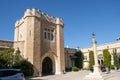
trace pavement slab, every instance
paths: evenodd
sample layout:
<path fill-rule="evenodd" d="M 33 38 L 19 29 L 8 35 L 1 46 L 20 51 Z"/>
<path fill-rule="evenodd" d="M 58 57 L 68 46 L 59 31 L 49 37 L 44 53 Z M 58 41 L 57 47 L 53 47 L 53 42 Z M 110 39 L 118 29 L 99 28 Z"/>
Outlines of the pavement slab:
<path fill-rule="evenodd" d="M 40 77 L 35 77 L 29 78 L 26 80 L 83 80 L 87 74 L 88 75 L 90 72 L 91 71 L 81 70 L 77 72 L 67 72 L 66 74 L 56 75 L 51 75 Z M 115 70 L 111 70 L 109 74 L 104 73 L 106 72 L 103 73 L 104 79 L 105 80 L 120 80 L 120 70 L 116 71 Z"/>

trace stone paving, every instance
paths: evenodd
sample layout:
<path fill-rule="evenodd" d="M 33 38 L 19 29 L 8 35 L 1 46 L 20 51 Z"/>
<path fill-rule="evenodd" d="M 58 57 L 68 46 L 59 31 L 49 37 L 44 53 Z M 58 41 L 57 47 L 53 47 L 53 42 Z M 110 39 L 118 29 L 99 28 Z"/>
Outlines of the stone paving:
<path fill-rule="evenodd" d="M 120 70 L 116 71 L 111 71 L 111 73 L 105 75 L 105 80 L 120 80 Z"/>
<path fill-rule="evenodd" d="M 65 74 L 59 75 L 52 75 L 40 77 L 36 77 L 28 79 L 26 80 L 83 80 L 85 76 L 89 74 L 91 72 L 87 71 L 84 70 L 84 72 L 82 69 L 81 71 L 75 72 L 69 72 Z M 120 80 L 120 70 L 116 71 L 114 71 L 112 70 L 109 74 L 103 73 L 104 79 L 107 80 Z"/>

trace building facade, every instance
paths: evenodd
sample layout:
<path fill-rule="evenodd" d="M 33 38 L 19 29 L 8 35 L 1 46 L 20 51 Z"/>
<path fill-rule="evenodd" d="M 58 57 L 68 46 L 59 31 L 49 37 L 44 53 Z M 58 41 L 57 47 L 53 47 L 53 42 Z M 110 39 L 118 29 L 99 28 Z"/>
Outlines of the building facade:
<path fill-rule="evenodd" d="M 97 46 L 98 61 L 99 65 L 102 65 L 104 60 L 103 57 L 103 51 L 104 49 L 108 49 L 109 53 L 110 51 L 111 57 L 111 64 L 114 65 L 113 54 L 113 50 L 116 49 L 117 50 L 117 54 L 119 57 L 120 59 L 120 41 L 116 41 L 116 42 L 109 43 L 98 45 Z M 70 68 L 74 66 L 75 61 L 76 57 L 74 56 L 77 51 L 77 49 L 73 48 L 65 48 L 65 66 L 66 68 Z M 89 66 L 89 51 L 93 51 L 93 48 L 91 47 L 87 47 L 89 48 L 82 48 L 78 50 L 81 50 L 84 56 L 84 61 L 83 59 L 84 62 L 83 66 L 84 68 L 88 68 Z M 120 63 L 120 60 L 119 61 Z"/>
<path fill-rule="evenodd" d="M 120 58 L 120 41 L 115 41 L 117 42 L 108 43 L 100 45 L 97 45 L 97 50 L 98 58 L 98 62 L 101 66 L 102 65 L 104 60 L 103 57 L 103 51 L 104 49 L 108 49 L 109 53 L 110 51 L 111 57 L 111 64 L 114 65 L 113 54 L 112 54 L 114 49 L 118 50 L 117 51 L 117 54 Z M 93 52 L 93 48 L 91 47 L 87 48 L 82 48 L 81 50 L 84 54 L 84 66 L 85 68 L 88 67 L 89 63 L 89 51 L 91 51 L 92 50 Z"/>
<path fill-rule="evenodd" d="M 71 69 L 71 66 L 72 68 L 75 64 L 75 60 L 77 57 L 76 58 L 75 54 L 77 51 L 77 49 L 71 48 L 64 48 L 65 53 L 64 51 L 65 57 L 65 66 L 66 70 L 69 69 L 67 70 Z"/>
<path fill-rule="evenodd" d="M 63 20 L 60 18 L 55 17 L 51 16 L 48 15 L 44 13 L 39 10 L 37 10 L 33 8 L 32 10 L 28 9 L 25 11 L 24 15 L 20 20 L 16 21 L 15 26 L 14 44 L 14 48 L 17 49 L 18 47 L 20 51 L 22 56 L 27 59 L 34 65 L 35 75 L 39 75 L 40 74 L 44 75 L 53 74 L 61 74 L 65 71 L 64 52 L 64 31 L 63 33 L 64 25 Z"/>

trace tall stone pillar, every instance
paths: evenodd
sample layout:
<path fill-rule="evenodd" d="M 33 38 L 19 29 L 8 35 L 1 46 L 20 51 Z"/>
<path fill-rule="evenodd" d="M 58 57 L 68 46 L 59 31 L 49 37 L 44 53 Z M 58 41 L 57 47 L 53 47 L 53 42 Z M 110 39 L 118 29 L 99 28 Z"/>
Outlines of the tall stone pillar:
<path fill-rule="evenodd" d="M 90 73 L 90 74 L 86 76 L 84 80 L 92 80 L 90 79 L 95 80 L 104 80 L 102 76 L 102 73 L 99 66 L 98 61 L 97 48 L 97 42 L 94 36 L 95 36 L 94 32 L 92 35 L 92 42 L 94 54 L 94 60 L 95 64 L 93 68 L 94 69 L 93 73 Z"/>
<path fill-rule="evenodd" d="M 56 30 L 56 51 L 57 55 L 56 62 L 56 73 L 54 74 L 62 74 L 65 70 L 65 64 L 64 51 L 64 36 L 63 38 L 64 34 L 63 27 L 64 29 L 63 24 L 64 23 L 62 23 L 60 18 L 56 18 L 56 25 L 57 23 Z"/>
<path fill-rule="evenodd" d="M 101 75 L 101 72 L 100 67 L 98 63 L 98 59 L 97 50 L 97 42 L 95 38 L 93 36 L 92 41 L 94 54 L 95 65 L 94 66 L 94 70 L 93 74 Z"/>

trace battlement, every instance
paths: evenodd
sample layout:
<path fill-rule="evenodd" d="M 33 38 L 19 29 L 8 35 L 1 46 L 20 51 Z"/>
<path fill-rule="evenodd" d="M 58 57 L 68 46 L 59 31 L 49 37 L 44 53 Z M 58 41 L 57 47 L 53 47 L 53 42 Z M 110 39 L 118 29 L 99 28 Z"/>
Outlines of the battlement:
<path fill-rule="evenodd" d="M 55 24 L 62 25 L 63 27 L 64 23 L 62 18 L 60 18 L 56 17 L 48 15 L 49 14 L 44 13 L 40 10 L 38 9 L 37 11 L 34 7 L 33 9 L 26 9 L 26 10 L 23 17 L 19 20 L 16 21 L 15 26 L 16 27 L 22 24 L 23 23 L 24 23 L 25 18 L 28 17 L 36 17 L 41 18 L 48 21 L 49 22 L 51 22 Z"/>

